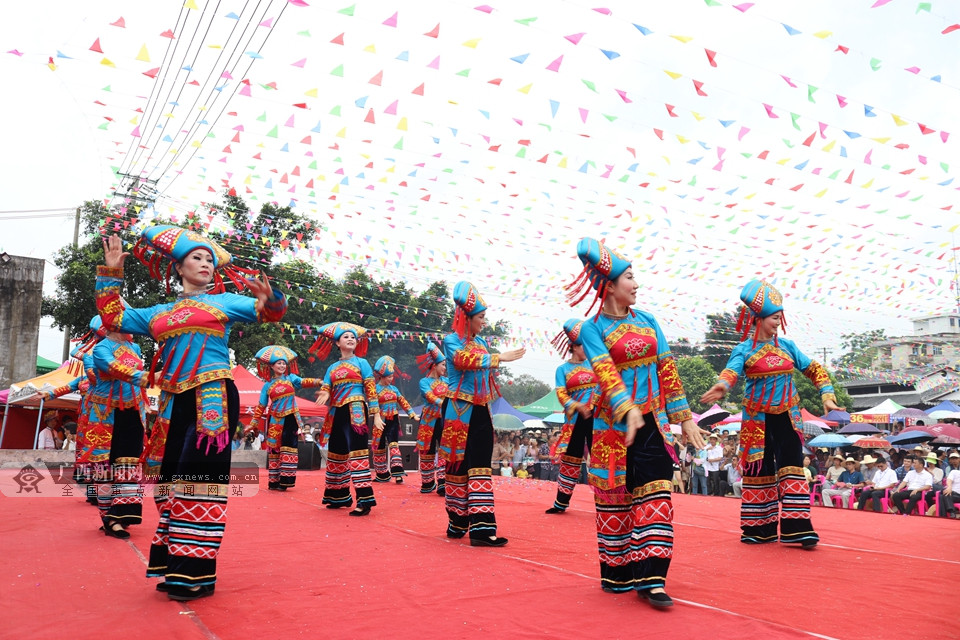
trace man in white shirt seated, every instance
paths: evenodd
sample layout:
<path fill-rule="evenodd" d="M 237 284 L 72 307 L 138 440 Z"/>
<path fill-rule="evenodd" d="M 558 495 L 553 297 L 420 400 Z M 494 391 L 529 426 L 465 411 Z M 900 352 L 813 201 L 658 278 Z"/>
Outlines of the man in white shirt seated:
<path fill-rule="evenodd" d="M 896 487 L 897 483 L 896 472 L 890 468 L 887 460 L 882 458 L 875 460 L 876 470 L 872 480 L 868 480 L 861 494 L 857 505 L 857 509 L 864 510 L 867 502 L 872 501 L 872 510 L 879 512 L 882 498 L 886 497 L 887 489 L 891 490 Z M 865 462 L 872 457 L 868 455 L 864 459 Z"/>
<path fill-rule="evenodd" d="M 939 515 L 943 517 L 957 517 L 958 513 L 956 502 L 960 500 L 960 454 L 956 451 L 952 451 L 948 457 L 950 469 L 945 479 L 945 485 L 940 498 L 940 502 Z"/>
<path fill-rule="evenodd" d="M 922 498 L 924 491 L 932 490 L 933 479 L 932 475 L 924 469 L 924 458 L 912 455 L 906 456 L 911 462 L 912 467 L 891 497 L 896 509 L 902 514 L 910 514 Z"/>

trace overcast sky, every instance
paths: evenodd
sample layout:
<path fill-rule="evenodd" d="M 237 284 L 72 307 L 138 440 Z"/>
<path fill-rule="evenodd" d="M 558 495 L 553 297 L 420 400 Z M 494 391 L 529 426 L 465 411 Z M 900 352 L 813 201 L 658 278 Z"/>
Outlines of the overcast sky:
<path fill-rule="evenodd" d="M 0 156 L 0 250 L 47 259 L 72 238 L 72 219 L 64 213 L 86 199 L 112 198 L 114 166 L 158 181 L 157 212 L 168 217 L 202 207 L 228 184 L 251 202 L 291 204 L 325 228 L 307 247 L 319 269 L 336 275 L 355 262 L 367 263 L 378 276 L 405 280 L 417 289 L 437 279 L 474 281 L 490 302 L 490 318 L 509 318 L 530 355 L 512 368 L 550 381 L 558 360 L 546 344 L 564 318 L 584 313 L 566 308 L 560 287 L 580 268 L 573 249 L 582 235 L 602 237 L 632 258 L 644 287 L 639 305 L 656 312 L 670 338 L 702 339 L 706 313 L 734 309 L 741 286 L 753 276 L 774 280 L 786 296 L 790 335 L 810 354 L 839 356 L 838 335 L 881 327 L 893 334 L 910 333 L 909 318 L 954 310 L 952 250 L 959 155 L 954 127 L 958 110 L 960 5 L 935 1 L 928 12 L 901 0 L 727 3 L 698 1 L 589 3 L 548 1 L 483 4 L 468 2 L 261 3 L 189 1 L 185 4 L 129 1 L 17 3 L 0 26 L 0 71 L 9 97 L 0 106 L 5 155 Z M 44 318 L 39 354 L 57 360 L 62 340 Z M 44 289 L 54 291 L 56 271 L 48 261 Z M 29 209 L 48 217 L 23 219 Z"/>

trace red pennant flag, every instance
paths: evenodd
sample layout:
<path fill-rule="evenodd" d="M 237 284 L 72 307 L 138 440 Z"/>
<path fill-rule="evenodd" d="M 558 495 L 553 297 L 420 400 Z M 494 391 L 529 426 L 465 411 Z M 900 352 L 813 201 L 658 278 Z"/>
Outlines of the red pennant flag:
<path fill-rule="evenodd" d="M 155 68 L 154 68 L 142 73 L 142 75 L 144 75 L 151 78 L 155 78 L 158 73 L 160 69 L 159 67 Z"/>
<path fill-rule="evenodd" d="M 925 135 L 932 133 L 933 133 L 937 130 L 926 127 L 924 124 L 922 124 L 918 123 L 918 125 L 922 134 Z"/>
<path fill-rule="evenodd" d="M 653 130 L 657 137 L 658 137 L 662 142 L 664 138 L 663 135 L 663 131 L 655 128 Z"/>
<path fill-rule="evenodd" d="M 89 50 L 100 53 L 103 53 L 100 42 L 99 38 L 97 38 L 93 44 L 89 49 Z"/>
<path fill-rule="evenodd" d="M 805 147 L 806 146 L 810 147 L 816 136 L 816 132 L 814 132 L 802 143 Z"/>
<path fill-rule="evenodd" d="M 942 34 L 946 35 L 954 31 L 960 30 L 960 24 L 954 24 L 949 26 L 942 31 Z"/>
<path fill-rule="evenodd" d="M 123 17 L 121 16 L 118 20 L 112 23 L 111 24 L 110 22 L 111 26 L 115 26 L 121 28 L 125 28 L 125 21 Z"/>
<path fill-rule="evenodd" d="M 382 80 L 383 74 L 382 69 L 373 77 L 367 83 L 378 86 L 382 86 Z"/>
<path fill-rule="evenodd" d="M 696 80 L 692 80 L 697 93 L 700 96 L 707 97 L 707 94 L 702 89 L 703 83 Z"/>
<path fill-rule="evenodd" d="M 345 33 L 341 33 L 330 41 L 331 43 L 340 45 L 344 45 L 344 37 Z"/>
<path fill-rule="evenodd" d="M 839 44 L 835 50 L 836 51 L 840 51 L 845 54 L 849 54 L 849 47 L 844 46 Z"/>
<path fill-rule="evenodd" d="M 369 109 L 364 121 L 368 123 L 375 124 L 374 112 L 373 109 Z"/>
<path fill-rule="evenodd" d="M 440 26 L 439 22 L 432 30 L 424 34 L 425 36 L 434 38 L 438 38 Z"/>
<path fill-rule="evenodd" d="M 679 117 L 674 111 L 675 107 L 672 105 L 664 103 L 670 117 Z"/>
<path fill-rule="evenodd" d="M 412 91 L 413 94 L 423 96 L 424 94 L 424 85 L 422 82 L 419 86 Z"/>
<path fill-rule="evenodd" d="M 705 52 L 711 67 L 717 67 L 717 64 L 715 60 L 716 52 L 705 48 Z"/>
<path fill-rule="evenodd" d="M 169 30 L 166 30 L 160 34 L 161 37 L 165 37 L 171 39 L 175 39 L 175 35 L 174 35 L 173 31 L 168 29 Z"/>

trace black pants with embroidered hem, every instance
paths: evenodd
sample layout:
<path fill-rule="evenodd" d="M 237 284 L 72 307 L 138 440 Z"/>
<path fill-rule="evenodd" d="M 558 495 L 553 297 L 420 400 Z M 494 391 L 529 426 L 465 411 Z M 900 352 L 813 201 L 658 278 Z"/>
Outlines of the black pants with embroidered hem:
<path fill-rule="evenodd" d="M 496 536 L 497 530 L 493 496 L 491 463 L 494 439 L 494 431 L 489 408 L 484 405 L 475 405 L 472 410 L 465 447 L 464 459 L 456 464 L 447 464 L 445 468 L 446 482 L 445 492 L 448 517 L 448 534 L 456 537 L 468 531 L 471 538 L 478 539 Z"/>
<path fill-rule="evenodd" d="M 349 507 L 353 502 L 350 492 L 350 483 L 354 488 L 358 506 L 376 506 L 372 483 L 369 455 L 368 433 L 356 433 L 350 421 L 350 406 L 342 406 L 335 411 L 329 442 L 325 489 L 322 503 Z M 364 416 L 367 417 L 366 405 L 364 405 Z"/>
<path fill-rule="evenodd" d="M 155 498 L 160 512 L 158 527 L 151 545 L 147 573 L 147 577 L 165 577 L 168 584 L 189 587 L 211 585 L 216 582 L 216 560 L 225 529 L 227 496 L 230 482 L 231 448 L 228 444 L 221 452 L 214 446 L 197 448 L 197 422 L 196 389 L 175 394 Z M 229 432 L 233 433 L 239 423 L 239 393 L 233 380 L 226 380 L 227 419 Z"/>
<path fill-rule="evenodd" d="M 644 415 L 644 425 L 637 433 L 633 444 L 627 448 L 626 486 L 610 491 L 595 489 L 601 585 L 605 591 L 622 592 L 632 590 L 642 591 L 664 587 L 673 552 L 673 510 L 671 496 L 673 469 L 673 460 L 666 449 L 654 416 L 648 413 Z"/>
<path fill-rule="evenodd" d="M 756 544 L 775 541 L 779 538 L 780 542 L 791 543 L 819 540 L 810 519 L 809 487 L 805 479 L 802 466 L 803 457 L 801 441 L 793 427 L 789 412 L 778 414 L 765 414 L 764 454 L 759 470 L 748 469 L 743 475 L 741 511 L 741 542 Z"/>
<path fill-rule="evenodd" d="M 142 514 L 143 490 L 141 467 L 139 459 L 143 449 L 144 429 L 138 408 L 114 409 L 114 422 L 109 459 L 110 481 L 98 485 L 98 504 L 103 510 L 103 518 L 105 522 L 116 521 L 125 526 L 142 524 Z"/>

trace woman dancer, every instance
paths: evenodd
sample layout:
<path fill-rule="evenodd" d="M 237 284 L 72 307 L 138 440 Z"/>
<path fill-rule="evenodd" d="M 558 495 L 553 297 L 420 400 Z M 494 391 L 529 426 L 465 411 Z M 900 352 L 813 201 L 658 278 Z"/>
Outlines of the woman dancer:
<path fill-rule="evenodd" d="M 330 408 L 324 423 L 320 446 L 325 447 L 329 441 L 328 459 L 326 467 L 326 485 L 322 501 L 330 510 L 353 505 L 349 487 L 352 481 L 356 495 L 357 507 L 350 512 L 350 516 L 366 516 L 376 503 L 373 491 L 369 458 L 367 414 L 373 415 L 374 428 L 381 430 L 385 427 L 380 413 L 373 372 L 368 362 L 362 356 L 367 353 L 368 339 L 363 328 L 346 322 L 334 322 L 324 326 L 310 350 L 323 360 L 328 356 L 335 343 L 342 356 L 326 370 L 317 405 L 329 404 Z"/>
<path fill-rule="evenodd" d="M 443 404 L 447 397 L 448 387 L 446 379 L 447 365 L 445 356 L 433 342 L 428 342 L 425 353 L 417 357 L 418 368 L 426 376 L 420 380 L 419 387 L 425 403 L 421 413 L 418 435 L 418 447 L 422 484 L 420 493 L 430 493 L 435 490 L 439 496 L 445 496 L 445 467 L 438 455 L 438 445 L 442 436 L 443 422 Z"/>
<path fill-rule="evenodd" d="M 462 538 L 469 530 L 471 546 L 504 546 L 508 539 L 497 536 L 491 473 L 491 462 L 494 436 L 489 403 L 494 400 L 497 389 L 492 372 L 503 363 L 517 360 L 526 353 L 523 348 L 490 355 L 485 339 L 479 335 L 485 325 L 486 305 L 476 288 L 468 282 L 462 280 L 453 287 L 453 298 L 456 306 L 453 324 L 454 332 L 444 338 L 444 352 L 453 369 L 449 371 L 448 403 L 444 415 L 444 424 L 439 453 L 446 462 L 445 475 L 445 497 L 448 519 L 447 538 Z"/>
<path fill-rule="evenodd" d="M 739 465 L 742 472 L 741 543 L 756 544 L 776 541 L 779 533 L 780 543 L 800 543 L 804 548 L 814 548 L 819 540 L 810 520 L 809 486 L 803 473 L 803 422 L 792 377 L 794 369 L 800 370 L 819 390 L 825 411 L 839 410 L 829 376 L 822 366 L 802 353 L 792 341 L 778 337 L 778 330 L 785 325 L 781 294 L 767 282 L 753 279 L 742 289 L 740 298 L 744 304 L 737 326 L 744 341 L 735 347 L 717 383 L 702 396 L 701 402 L 711 404 L 721 399 L 744 375 L 746 379 L 739 450 Z M 752 325 L 754 332 L 752 340 L 746 339 Z"/>
<path fill-rule="evenodd" d="M 232 378 L 227 340 L 233 323 L 278 321 L 286 311 L 286 298 L 264 280 L 243 279 L 253 273 L 231 265 L 231 256 L 213 241 L 194 232 L 174 226 L 162 225 L 145 228 L 132 252 L 159 280 L 164 261 L 169 261 L 166 271 L 167 286 L 172 269 L 176 271 L 184 288 L 176 301 L 143 309 L 131 308 L 121 296 L 125 253 L 118 235 L 104 239 L 105 266 L 99 266 L 96 286 L 98 311 L 107 330 L 152 337 L 159 345 L 148 376 L 161 388 L 157 418 L 143 456 L 146 475 L 157 480 L 155 498 L 161 517 L 151 546 L 147 576 L 166 578 L 157 588 L 173 600 L 188 601 L 214 594 L 216 579 L 216 561 L 225 526 L 231 452 L 229 440 L 239 421 L 239 394 Z M 224 292 L 224 274 L 239 287 L 246 286 L 256 297 Z"/>
<path fill-rule="evenodd" d="M 385 425 L 383 429 L 374 431 L 373 440 L 373 459 L 377 482 L 388 482 L 392 476 L 398 484 L 402 483 L 405 473 L 398 442 L 400 433 L 399 408 L 403 409 L 412 420 L 419 420 L 409 403 L 393 383 L 396 373 L 395 360 L 389 356 L 382 356 L 375 364 L 374 369 L 380 412 Z M 387 463 L 389 453 L 389 469 Z"/>
<path fill-rule="evenodd" d="M 581 302 L 593 288 L 596 292 L 588 314 L 599 300 L 600 308 L 594 319 L 584 322 L 580 334 L 584 351 L 599 382 L 603 396 L 596 410 L 588 479 L 595 490 L 601 581 L 603 590 L 613 592 L 635 591 L 654 607 L 672 607 L 672 600 L 665 591 L 666 578 L 673 552 L 671 485 L 675 452 L 669 423 L 681 423 L 684 436 L 701 449 L 704 445 L 698 428 L 694 424 L 672 354 L 659 324 L 651 313 L 633 308 L 638 288 L 630 262 L 613 250 L 591 238 L 583 238 L 576 249 L 585 268 L 569 287 L 571 307 Z"/>
<path fill-rule="evenodd" d="M 267 423 L 265 444 L 268 452 L 268 489 L 284 491 L 295 486 L 298 461 L 298 433 L 303 427 L 295 394 L 300 388 L 321 387 L 323 380 L 313 378 L 300 378 L 295 352 L 281 345 L 270 345 L 259 350 L 256 355 L 258 376 L 266 382 L 262 389 L 258 405 L 254 409 L 254 413 L 246 432 L 252 432 L 260 428 L 261 419 L 266 415 Z"/>
<path fill-rule="evenodd" d="M 564 408 L 565 419 L 557 445 L 555 454 L 560 460 L 557 495 L 553 506 L 545 511 L 549 514 L 563 513 L 567 509 L 575 487 L 579 480 L 585 445 L 589 449 L 592 443 L 593 421 L 593 411 L 600 398 L 600 390 L 597 378 L 586 359 L 580 334 L 584 322 L 576 319 L 569 319 L 563 324 L 563 329 L 553 342 L 563 356 L 570 358 L 557 368 L 555 377 L 557 397 Z"/>

